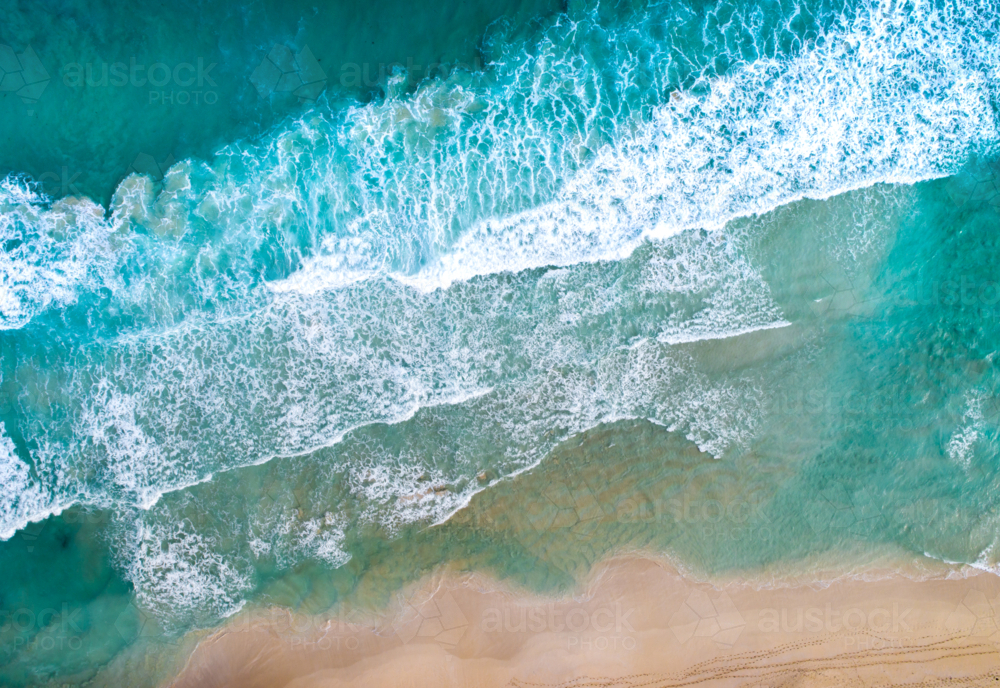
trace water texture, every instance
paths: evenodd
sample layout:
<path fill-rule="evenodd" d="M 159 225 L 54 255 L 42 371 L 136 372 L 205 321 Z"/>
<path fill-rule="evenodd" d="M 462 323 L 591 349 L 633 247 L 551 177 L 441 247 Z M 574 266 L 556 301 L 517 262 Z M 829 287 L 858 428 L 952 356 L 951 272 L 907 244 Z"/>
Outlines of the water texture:
<path fill-rule="evenodd" d="M 279 604 L 319 612 L 347 599 L 385 600 L 395 588 L 449 560 L 543 589 L 565 585 L 605 555 L 637 546 L 666 554 L 700 575 L 788 570 L 839 551 L 852 566 L 881 555 L 997 566 L 998 390 L 1000 171 L 1000 15 L 996 3 L 918 1 L 902 3 L 585 3 L 425 9 L 271 6 L 217 10 L 222 31 L 187 31 L 184 13 L 210 9 L 195 3 L 150 14 L 148 35 L 100 29 L 124 25 L 84 6 L 11 6 L 1 37 L 23 86 L 1 93 L 0 269 L 0 677 L 9 685 L 83 682 L 155 646 L 168 657 L 188 629 L 212 627 L 248 604 Z M 112 84 L 113 66 L 134 54 L 145 64 L 216 66 L 217 106 L 151 107 L 146 87 Z M 58 167 L 83 170 L 71 185 L 38 171 Z M 37 75 L 36 58 L 52 82 L 39 94 Z M 170 674 L 168 660 L 143 675 Z"/>

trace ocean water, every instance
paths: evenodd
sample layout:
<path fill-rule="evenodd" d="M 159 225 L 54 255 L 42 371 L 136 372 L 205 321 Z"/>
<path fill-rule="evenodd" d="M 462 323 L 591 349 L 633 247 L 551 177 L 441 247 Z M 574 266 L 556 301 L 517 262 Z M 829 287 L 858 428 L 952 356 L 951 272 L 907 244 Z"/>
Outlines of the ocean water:
<path fill-rule="evenodd" d="M 634 548 L 666 554 L 695 575 L 773 576 L 834 558 L 848 569 L 879 560 L 997 565 L 1000 403 L 995 344 L 1000 338 L 1000 10 L 995 2 L 916 0 L 909 2 L 671 2 L 380 5 L 261 3 L 238 9 L 198 3 L 117 9 L 97 3 L 5 3 L 0 108 L 0 503 L 0 684 L 114 684 L 154 685 L 177 669 L 189 630 L 215 627 L 246 605 L 279 605 L 319 613 L 348 602 L 379 606 L 405 584 L 447 562 L 541 590 L 565 588 L 603 557 Z M 115 68 L 142 64 L 155 89 Z M 192 102 L 200 78 L 219 100 Z"/>

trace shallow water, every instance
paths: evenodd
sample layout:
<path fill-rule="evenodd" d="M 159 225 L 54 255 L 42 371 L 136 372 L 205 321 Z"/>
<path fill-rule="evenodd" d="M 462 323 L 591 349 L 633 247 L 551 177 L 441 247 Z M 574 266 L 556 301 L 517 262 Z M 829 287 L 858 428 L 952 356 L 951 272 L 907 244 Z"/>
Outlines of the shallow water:
<path fill-rule="evenodd" d="M 215 626 L 242 606 L 276 603 L 316 613 L 346 602 L 378 607 L 403 585 L 447 561 L 543 590 L 564 588 L 602 558 L 627 548 L 664 553 L 697 575 L 771 576 L 834 558 L 849 569 L 883 557 L 996 565 L 997 429 L 1000 419 L 994 358 L 1000 297 L 996 230 L 1000 216 L 997 109 L 1000 45 L 995 3 L 906 4 L 646 4 L 434 8 L 422 33 L 404 13 L 334 5 L 317 11 L 352 21 L 322 22 L 293 4 L 261 5 L 212 18 L 207 5 L 149 16 L 150 31 L 124 35 L 109 26 L 138 26 L 85 7 L 64 9 L 58 30 L 49 26 L 57 7 L 15 6 L 0 43 L 33 47 L 50 74 L 76 54 L 112 63 L 138 50 L 142 61 L 218 60 L 221 109 L 151 109 L 143 89 L 71 88 L 54 78 L 35 104 L 6 92 L 0 190 L 0 441 L 1 677 L 9 685 L 158 680 L 175 670 L 186 630 Z M 366 61 L 406 61 L 450 63 L 432 75 L 397 70 L 371 85 L 332 80 Z M 79 164 L 79 188 L 56 189 L 39 169 Z M 280 88 L 256 68 L 274 44 L 290 79 Z M 137 175 L 130 140 L 149 149 L 175 135 Z M 306 45 L 327 77 L 321 91 L 286 91 L 315 84 Z"/>

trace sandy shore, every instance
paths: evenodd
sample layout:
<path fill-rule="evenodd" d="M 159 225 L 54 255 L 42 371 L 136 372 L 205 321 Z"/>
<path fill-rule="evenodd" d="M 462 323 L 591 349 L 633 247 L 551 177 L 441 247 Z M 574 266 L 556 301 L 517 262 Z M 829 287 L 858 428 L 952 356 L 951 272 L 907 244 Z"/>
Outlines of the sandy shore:
<path fill-rule="evenodd" d="M 643 557 L 617 558 L 600 567 L 576 594 L 553 600 L 513 591 L 482 575 L 440 574 L 400 594 L 397 606 L 377 619 L 344 611 L 335 617 L 311 618 L 276 610 L 247 611 L 232 619 L 226 628 L 203 640 L 171 687 L 385 687 L 591 686 L 615 687 L 692 686 L 997 685 L 1000 680 L 1000 577 L 966 568 L 955 568 L 921 580 L 886 571 L 822 584 L 758 587 L 738 580 L 712 585 L 691 580 L 665 562 Z"/>

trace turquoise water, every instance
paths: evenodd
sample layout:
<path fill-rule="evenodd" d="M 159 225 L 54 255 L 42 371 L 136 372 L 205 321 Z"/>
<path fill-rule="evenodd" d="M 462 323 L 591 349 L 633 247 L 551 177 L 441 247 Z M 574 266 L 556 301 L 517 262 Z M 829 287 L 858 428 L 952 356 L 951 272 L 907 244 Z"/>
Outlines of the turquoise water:
<path fill-rule="evenodd" d="M 175 670 L 186 630 L 214 627 L 245 605 L 274 604 L 320 612 L 351 598 L 378 605 L 400 586 L 447 561 L 542 589 L 566 586 L 597 560 L 624 548 L 652 548 L 705 575 L 787 570 L 832 556 L 852 567 L 885 555 L 996 566 L 999 405 L 994 353 L 1000 327 L 999 7 L 989 2 L 591 4 L 429 7 L 427 11 L 362 5 L 128 8 L 121 17 L 95 6 L 15 5 L 0 33 L 23 83 L 40 83 L 28 46 L 51 79 L 43 92 L 4 91 L 0 189 L 0 537 L 0 677 L 9 685 L 156 682 Z M 159 90 L 111 80 L 133 58 L 169 82 Z M 198 73 L 219 85 L 215 109 L 176 100 Z"/>

